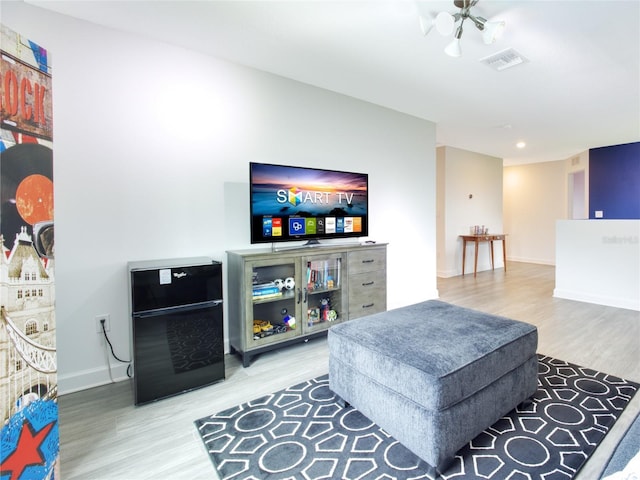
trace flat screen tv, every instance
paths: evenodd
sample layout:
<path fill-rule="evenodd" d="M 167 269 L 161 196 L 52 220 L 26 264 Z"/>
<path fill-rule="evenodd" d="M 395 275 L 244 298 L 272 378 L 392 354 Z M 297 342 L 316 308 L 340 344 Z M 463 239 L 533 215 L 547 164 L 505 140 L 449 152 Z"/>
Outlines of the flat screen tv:
<path fill-rule="evenodd" d="M 368 174 L 313 168 L 257 163 L 250 162 L 250 192 L 251 244 L 307 240 L 309 244 L 315 244 L 320 239 L 335 239 L 364 237 L 368 235 Z"/>

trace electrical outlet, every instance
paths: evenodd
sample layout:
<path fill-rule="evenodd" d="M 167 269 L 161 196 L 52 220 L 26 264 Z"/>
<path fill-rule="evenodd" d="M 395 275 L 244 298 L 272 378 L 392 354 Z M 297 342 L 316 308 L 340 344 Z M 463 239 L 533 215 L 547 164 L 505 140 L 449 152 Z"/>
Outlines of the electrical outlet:
<path fill-rule="evenodd" d="M 102 321 L 104 321 L 104 330 L 108 332 L 109 330 L 110 332 L 110 315 L 108 314 L 101 314 L 103 315 L 98 315 L 95 317 L 96 323 L 96 329 L 97 333 L 103 333 L 102 325 Z"/>

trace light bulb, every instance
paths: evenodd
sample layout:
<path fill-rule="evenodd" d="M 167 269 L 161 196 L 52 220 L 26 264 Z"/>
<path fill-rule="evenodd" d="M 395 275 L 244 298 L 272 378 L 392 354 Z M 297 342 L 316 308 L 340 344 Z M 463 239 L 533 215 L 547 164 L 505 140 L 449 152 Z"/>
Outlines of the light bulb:
<path fill-rule="evenodd" d="M 460 40 L 459 38 L 455 38 L 444 50 L 446 54 L 452 57 L 460 57 L 462 52 L 461 49 Z"/>
<path fill-rule="evenodd" d="M 419 18 L 421 30 L 424 36 L 428 35 L 428 34 L 433 28 L 435 24 L 435 19 L 431 18 L 427 19 L 422 16 L 419 17 Z"/>
<path fill-rule="evenodd" d="M 506 25 L 504 21 L 500 21 L 492 22 L 487 21 L 484 25 L 483 34 L 483 40 L 485 44 L 490 44 L 494 43 L 496 39 L 500 38 L 503 32 Z"/>

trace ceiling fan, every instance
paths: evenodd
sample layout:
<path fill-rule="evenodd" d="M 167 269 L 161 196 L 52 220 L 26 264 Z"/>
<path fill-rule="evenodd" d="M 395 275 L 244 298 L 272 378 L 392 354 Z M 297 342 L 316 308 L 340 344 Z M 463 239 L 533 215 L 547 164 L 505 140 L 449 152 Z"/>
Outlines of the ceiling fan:
<path fill-rule="evenodd" d="M 462 53 L 460 42 L 462 36 L 464 23 L 468 18 L 482 33 L 483 40 L 485 44 L 492 44 L 500 36 L 506 25 L 504 21 L 490 21 L 480 16 L 475 15 L 471 13 L 471 8 L 477 4 L 480 0 L 454 0 L 454 6 L 460 10 L 452 14 L 444 11 L 439 13 L 434 17 L 426 18 L 420 15 L 420 23 L 422 31 L 425 36 L 435 27 L 438 32 L 444 36 L 452 34 L 455 28 L 454 40 L 444 49 L 446 54 L 455 57 L 460 57 Z"/>

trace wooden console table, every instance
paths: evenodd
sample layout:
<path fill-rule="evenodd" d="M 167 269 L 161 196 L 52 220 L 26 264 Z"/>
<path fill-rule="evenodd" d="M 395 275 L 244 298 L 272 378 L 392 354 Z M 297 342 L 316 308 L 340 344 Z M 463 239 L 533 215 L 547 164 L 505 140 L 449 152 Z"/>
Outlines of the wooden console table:
<path fill-rule="evenodd" d="M 505 273 L 507 268 L 506 259 L 506 234 L 486 234 L 484 235 L 459 235 L 463 240 L 462 272 L 463 277 L 464 276 L 465 270 L 466 250 L 467 242 L 473 242 L 475 246 L 474 271 L 474 278 L 476 275 L 477 271 L 478 249 L 479 242 L 490 242 L 491 264 L 493 270 L 494 268 L 494 253 L 493 242 L 500 240 L 502 241 L 503 256 L 504 267 Z"/>

